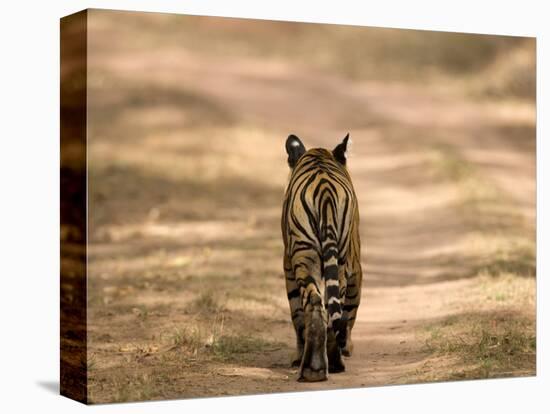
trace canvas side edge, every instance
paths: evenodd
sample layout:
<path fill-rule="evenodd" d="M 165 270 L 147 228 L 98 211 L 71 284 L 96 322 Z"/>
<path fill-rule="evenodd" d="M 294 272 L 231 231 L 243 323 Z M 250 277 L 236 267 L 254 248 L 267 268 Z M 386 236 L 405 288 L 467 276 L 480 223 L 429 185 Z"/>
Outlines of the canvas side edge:
<path fill-rule="evenodd" d="M 86 290 L 87 268 L 87 213 L 86 182 L 87 178 L 86 165 L 87 148 L 86 141 L 87 103 L 87 24 L 88 12 L 84 10 L 60 19 L 60 394 L 83 403 L 88 403 L 87 380 L 87 294 Z"/>

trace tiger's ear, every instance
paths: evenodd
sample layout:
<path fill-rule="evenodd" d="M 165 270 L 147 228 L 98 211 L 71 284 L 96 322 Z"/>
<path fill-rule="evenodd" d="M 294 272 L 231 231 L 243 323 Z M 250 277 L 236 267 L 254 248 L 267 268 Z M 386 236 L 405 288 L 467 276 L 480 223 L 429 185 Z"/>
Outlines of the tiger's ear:
<path fill-rule="evenodd" d="M 292 134 L 287 137 L 286 143 L 286 151 L 288 155 L 288 163 L 290 168 L 294 168 L 299 159 L 306 151 L 305 147 L 297 136 Z"/>
<path fill-rule="evenodd" d="M 348 133 L 340 144 L 337 145 L 332 152 L 335 159 L 343 165 L 346 165 L 347 155 L 347 149 L 349 137 L 349 133 Z"/>

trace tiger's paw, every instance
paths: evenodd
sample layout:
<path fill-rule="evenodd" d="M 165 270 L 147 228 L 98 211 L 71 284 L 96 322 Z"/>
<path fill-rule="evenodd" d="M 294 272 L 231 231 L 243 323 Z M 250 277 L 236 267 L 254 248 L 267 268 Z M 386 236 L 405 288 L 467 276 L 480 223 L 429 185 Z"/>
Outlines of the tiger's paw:
<path fill-rule="evenodd" d="M 329 364 L 329 373 L 338 373 L 345 372 L 345 365 L 341 362 L 333 364 Z"/>
<path fill-rule="evenodd" d="M 300 366 L 302 357 L 300 356 L 293 356 L 291 359 L 291 367 L 298 367 Z"/>
<path fill-rule="evenodd" d="M 341 353 L 340 349 L 336 346 L 331 346 L 328 350 L 329 373 L 340 373 L 345 371 L 345 366 L 343 362 Z"/>
<path fill-rule="evenodd" d="M 309 367 L 304 367 L 302 370 L 300 375 L 298 379 L 299 382 L 315 382 L 324 381 L 328 379 L 328 374 L 326 369 L 320 369 L 316 370 Z"/>
<path fill-rule="evenodd" d="M 303 358 L 304 348 L 303 346 L 298 345 L 297 349 L 291 358 L 291 364 L 290 362 L 291 367 L 299 367 L 301 364 Z"/>
<path fill-rule="evenodd" d="M 329 373 L 340 373 L 345 371 L 345 366 L 342 359 L 340 352 L 339 351 L 335 354 L 329 355 Z"/>
<path fill-rule="evenodd" d="M 342 355 L 346 357 L 350 357 L 352 356 L 353 348 L 353 344 L 350 337 L 348 337 L 345 347 L 342 350 Z"/>

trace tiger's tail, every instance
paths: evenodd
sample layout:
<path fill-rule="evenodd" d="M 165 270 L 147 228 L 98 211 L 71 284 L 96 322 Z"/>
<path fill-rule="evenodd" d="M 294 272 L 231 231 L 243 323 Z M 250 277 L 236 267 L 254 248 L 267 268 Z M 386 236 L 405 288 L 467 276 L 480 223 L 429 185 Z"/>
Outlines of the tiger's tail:
<path fill-rule="evenodd" d="M 346 322 L 343 317 L 342 305 L 340 299 L 340 283 L 339 279 L 338 248 L 334 230 L 331 226 L 322 226 L 321 237 L 322 256 L 323 264 L 323 279 L 325 284 L 325 288 L 329 320 L 328 327 L 332 329 L 335 335 L 337 343 L 340 348 L 344 348 L 346 344 Z"/>

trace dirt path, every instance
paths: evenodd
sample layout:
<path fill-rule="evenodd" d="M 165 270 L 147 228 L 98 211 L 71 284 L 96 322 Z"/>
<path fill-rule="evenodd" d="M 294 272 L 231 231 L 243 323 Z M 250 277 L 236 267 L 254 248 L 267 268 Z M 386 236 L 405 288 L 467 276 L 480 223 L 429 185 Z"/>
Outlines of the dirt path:
<path fill-rule="evenodd" d="M 89 296 L 90 393 L 93 401 L 152 399 L 367 386 L 467 377 L 468 365 L 455 354 L 439 354 L 427 345 L 427 333 L 453 324 L 450 318 L 492 322 L 503 315 L 534 319 L 534 303 L 511 294 L 500 300 L 501 279 L 486 278 L 502 253 L 516 268 L 497 268 L 500 273 L 519 273 L 506 286 L 532 294 L 535 280 L 523 277 L 533 266 L 535 199 L 534 108 L 515 103 L 491 104 L 475 102 L 411 86 L 354 81 L 282 61 L 245 58 L 231 61 L 174 49 L 158 51 L 156 55 L 117 51 L 105 54 L 105 44 L 92 45 L 90 94 L 92 135 L 90 153 L 92 199 Z M 346 374 L 332 375 L 326 383 L 298 384 L 288 362 L 294 341 L 283 284 L 279 221 L 283 187 L 288 173 L 282 146 L 287 133 L 297 133 L 307 146 L 334 147 L 348 130 L 354 142 L 349 165 L 360 204 L 364 276 L 362 303 L 354 331 L 355 355 L 346 361 Z M 142 69 L 154 61 L 156 82 L 153 86 Z M 535 365 L 514 372 L 517 376 L 533 374 Z M 528 251 L 516 264 L 514 253 L 518 247 Z M 94 47 L 102 61 L 94 67 Z"/>

